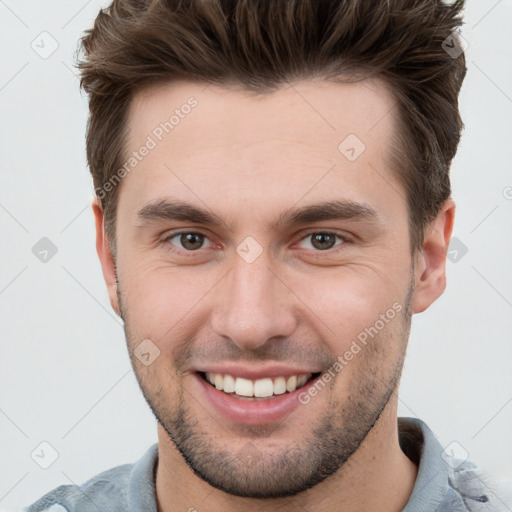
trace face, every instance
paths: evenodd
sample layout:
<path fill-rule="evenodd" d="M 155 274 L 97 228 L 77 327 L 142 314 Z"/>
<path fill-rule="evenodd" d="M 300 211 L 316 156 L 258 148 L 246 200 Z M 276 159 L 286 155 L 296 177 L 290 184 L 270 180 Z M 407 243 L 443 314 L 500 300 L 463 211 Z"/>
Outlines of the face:
<path fill-rule="evenodd" d="M 123 317 L 132 365 L 144 395 L 158 421 L 196 475 L 217 488 L 234 495 L 252 497 L 286 497 L 308 489 L 343 467 L 389 404 L 398 383 L 409 331 L 417 277 L 409 250 L 408 216 L 405 194 L 387 162 L 389 136 L 396 128 L 390 94 L 381 82 L 368 80 L 352 84 L 305 81 L 266 95 L 252 95 L 239 90 L 182 83 L 156 87 L 136 96 L 130 109 L 128 153 L 152 146 L 120 183 L 117 217 L 117 284 L 103 254 L 104 269 L 113 305 Z M 178 109 L 172 127 L 161 125 Z"/>

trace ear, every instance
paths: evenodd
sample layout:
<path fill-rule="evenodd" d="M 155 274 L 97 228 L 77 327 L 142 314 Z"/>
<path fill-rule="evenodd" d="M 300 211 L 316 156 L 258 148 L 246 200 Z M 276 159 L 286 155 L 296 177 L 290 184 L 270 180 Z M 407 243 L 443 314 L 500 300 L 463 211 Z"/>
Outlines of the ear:
<path fill-rule="evenodd" d="M 101 264 L 103 276 L 107 287 L 111 305 L 115 312 L 121 317 L 117 292 L 117 282 L 115 262 L 110 249 L 110 246 L 104 225 L 104 216 L 100 201 L 96 197 L 92 202 L 92 207 L 95 219 L 96 235 L 96 249 Z"/>
<path fill-rule="evenodd" d="M 446 286 L 446 275 L 445 271 L 446 257 L 453 229 L 455 213 L 455 203 L 450 197 L 444 203 L 437 216 L 426 229 L 424 239 L 421 250 L 416 254 L 415 269 L 415 287 L 413 299 L 413 313 L 420 313 L 426 310 L 443 292 Z"/>

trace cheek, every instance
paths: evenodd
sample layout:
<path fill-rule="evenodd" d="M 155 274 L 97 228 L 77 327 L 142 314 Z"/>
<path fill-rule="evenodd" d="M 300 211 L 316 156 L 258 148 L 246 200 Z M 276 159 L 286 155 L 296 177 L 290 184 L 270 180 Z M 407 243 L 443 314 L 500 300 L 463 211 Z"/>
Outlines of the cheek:
<path fill-rule="evenodd" d="M 193 321 L 200 321 L 192 317 L 192 311 L 200 312 L 199 304 L 211 291 L 218 278 L 196 268 L 193 272 L 167 266 L 153 265 L 146 267 L 142 266 L 128 269 L 120 280 L 124 308 L 133 331 L 138 333 L 142 336 L 159 339 L 175 338 L 181 328 Z"/>
<path fill-rule="evenodd" d="M 317 268 L 308 272 L 285 269 L 278 271 L 287 286 L 282 288 L 283 297 L 275 297 L 297 311 L 300 325 L 307 329 L 314 329 L 330 346 L 333 353 L 342 354 L 349 348 L 353 340 L 364 338 L 364 333 L 381 324 L 380 316 L 393 308 L 394 303 L 401 304 L 406 294 L 407 277 L 402 269 L 400 273 L 385 262 L 369 262 L 321 269 Z M 164 341 L 185 339 L 208 325 L 213 306 L 223 307 L 219 302 L 226 295 L 217 293 L 223 286 L 222 278 L 227 269 L 219 265 L 200 265 L 184 267 L 172 267 L 166 262 L 146 262 L 133 258 L 130 262 L 126 261 L 119 276 L 124 308 L 132 332 L 140 339 L 149 338 Z M 396 325 L 397 312 L 394 320 L 386 322 L 382 331 L 391 331 Z"/>
<path fill-rule="evenodd" d="M 358 339 L 364 341 L 365 333 L 378 331 L 383 333 L 398 328 L 400 312 L 405 309 L 404 301 L 406 293 L 407 276 L 394 276 L 381 269 L 378 270 L 360 267 L 345 268 L 325 273 L 325 277 L 320 277 L 319 273 L 315 279 L 297 279 L 290 286 L 299 297 L 303 299 L 308 308 L 304 309 L 304 313 L 311 322 L 318 326 L 326 340 L 330 340 L 331 349 L 339 355 L 348 349 L 352 341 Z"/>

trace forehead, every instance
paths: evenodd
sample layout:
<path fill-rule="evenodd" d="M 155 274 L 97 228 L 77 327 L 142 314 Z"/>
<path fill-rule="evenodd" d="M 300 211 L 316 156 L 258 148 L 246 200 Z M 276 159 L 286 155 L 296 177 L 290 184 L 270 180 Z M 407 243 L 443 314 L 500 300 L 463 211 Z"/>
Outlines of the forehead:
<path fill-rule="evenodd" d="M 336 83 L 323 80 L 312 80 L 286 84 L 273 92 L 257 94 L 239 88 L 181 82 L 175 82 L 151 87 L 138 92 L 131 102 L 128 121 L 132 141 L 153 132 L 160 124 L 170 120 L 174 113 L 172 138 L 178 144 L 200 142 L 191 137 L 192 132 L 200 131 L 201 142 L 228 140 L 231 145 L 256 143 L 260 140 L 268 140 L 270 134 L 294 142 L 310 142 L 317 148 L 331 143 L 333 138 L 342 138 L 349 133 L 354 133 L 362 140 L 374 143 L 393 126 L 393 118 L 390 114 L 394 104 L 391 92 L 383 80 L 376 78 L 349 83 Z M 192 97 L 198 104 L 189 109 L 187 105 Z"/>
<path fill-rule="evenodd" d="M 164 197 L 174 191 L 196 202 L 198 198 L 212 198 L 215 192 L 222 192 L 227 204 L 233 198 L 248 208 L 251 198 L 265 191 L 269 200 L 288 197 L 292 204 L 314 187 L 318 195 L 329 195 L 334 185 L 343 187 L 338 191 L 350 200 L 368 185 L 372 184 L 374 199 L 382 202 L 382 186 L 393 179 L 387 164 L 387 154 L 391 136 L 396 129 L 393 97 L 385 83 L 378 79 L 368 79 L 352 83 L 336 83 L 318 80 L 290 83 L 271 93 L 256 94 L 240 89 L 184 82 L 178 82 L 151 87 L 135 95 L 130 106 L 128 124 L 127 156 L 145 145 L 153 147 L 124 180 L 123 188 L 127 189 L 136 208 L 158 195 Z M 395 183 L 390 191 L 395 195 L 399 185 Z M 372 187 L 366 187 L 370 196 Z"/>

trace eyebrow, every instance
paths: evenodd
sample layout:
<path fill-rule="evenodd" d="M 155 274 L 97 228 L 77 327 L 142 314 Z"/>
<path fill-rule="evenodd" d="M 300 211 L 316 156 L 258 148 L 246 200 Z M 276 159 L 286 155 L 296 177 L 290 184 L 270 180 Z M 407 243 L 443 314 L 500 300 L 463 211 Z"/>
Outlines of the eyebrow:
<path fill-rule="evenodd" d="M 278 218 L 271 223 L 268 231 L 276 231 L 284 227 L 329 220 L 340 220 L 365 221 L 377 224 L 382 222 L 380 215 L 375 210 L 365 203 L 356 202 L 347 200 L 334 200 L 301 207 L 293 207 L 281 213 Z M 207 210 L 182 201 L 176 200 L 161 199 L 147 204 L 137 212 L 137 217 L 144 224 L 159 220 L 168 220 L 183 221 L 214 226 L 227 226 L 226 222 L 219 216 Z"/>

